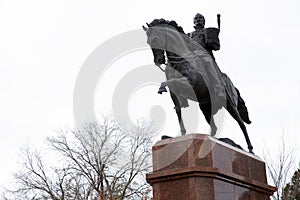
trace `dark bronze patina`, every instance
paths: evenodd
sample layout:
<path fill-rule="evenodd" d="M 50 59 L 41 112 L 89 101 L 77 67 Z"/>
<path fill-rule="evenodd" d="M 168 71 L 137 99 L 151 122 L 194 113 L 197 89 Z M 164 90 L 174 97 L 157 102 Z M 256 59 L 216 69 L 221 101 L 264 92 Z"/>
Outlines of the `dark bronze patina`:
<path fill-rule="evenodd" d="M 253 148 L 248 135 L 246 127 L 244 123 L 250 124 L 247 107 L 238 90 L 233 84 L 228 76 L 219 69 L 212 52 L 220 49 L 220 42 L 218 37 L 220 30 L 220 15 L 218 15 L 218 28 L 205 28 L 205 19 L 200 13 L 194 17 L 195 31 L 186 35 L 182 28 L 174 21 L 169 21 L 162 19 L 155 19 L 149 24 L 147 24 L 148 28 L 143 27 L 147 34 L 148 42 L 151 47 L 154 57 L 154 63 L 158 66 L 166 64 L 165 72 L 167 80 L 162 83 L 158 93 L 167 92 L 166 85 L 170 90 L 170 94 L 174 103 L 179 122 L 182 135 L 186 133 L 181 114 L 181 108 L 188 107 L 188 99 L 198 102 L 199 106 L 211 128 L 211 135 L 215 136 L 217 129 L 213 117 L 223 106 L 238 123 L 244 135 L 250 152 L 253 153 Z"/>

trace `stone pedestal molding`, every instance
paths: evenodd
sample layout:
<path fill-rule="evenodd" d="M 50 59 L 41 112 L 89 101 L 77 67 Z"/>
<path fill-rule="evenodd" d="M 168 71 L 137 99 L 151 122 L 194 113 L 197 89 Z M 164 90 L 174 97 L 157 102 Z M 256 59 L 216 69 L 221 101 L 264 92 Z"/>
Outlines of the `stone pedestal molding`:
<path fill-rule="evenodd" d="M 207 135 L 201 134 L 190 134 L 188 135 L 163 140 L 156 143 L 152 148 L 153 154 L 153 172 L 147 175 L 147 181 L 152 185 L 153 191 L 153 199 L 156 200 L 269 200 L 276 188 L 268 185 L 266 176 L 265 163 L 258 157 L 245 151 L 238 149 Z"/>

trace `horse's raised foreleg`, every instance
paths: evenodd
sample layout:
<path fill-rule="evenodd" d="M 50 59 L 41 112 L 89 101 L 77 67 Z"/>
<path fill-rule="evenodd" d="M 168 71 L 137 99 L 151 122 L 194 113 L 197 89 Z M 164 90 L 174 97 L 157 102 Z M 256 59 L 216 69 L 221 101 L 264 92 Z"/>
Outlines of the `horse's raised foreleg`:
<path fill-rule="evenodd" d="M 196 93 L 195 92 L 192 86 L 188 80 L 184 77 L 180 78 L 172 78 L 166 81 L 162 82 L 160 87 L 158 93 L 161 94 L 164 92 L 167 92 L 166 87 L 167 86 L 169 87 L 170 91 L 172 91 L 177 94 L 179 94 L 183 96 L 188 99 L 192 100 L 197 101 Z"/>
<path fill-rule="evenodd" d="M 171 92 L 170 93 L 171 97 L 175 106 L 174 108 L 176 112 L 178 119 L 180 127 L 181 133 L 181 135 L 185 135 L 186 131 L 186 130 L 183 123 L 181 111 L 181 106 L 179 101 L 178 98 L 177 98 L 175 93 Z"/>
<path fill-rule="evenodd" d="M 229 101 L 227 104 L 227 109 L 228 111 L 231 115 L 238 123 L 241 129 L 242 130 L 247 143 L 248 147 L 250 153 L 253 153 L 253 147 L 250 141 L 245 124 L 244 123 L 238 112 L 237 108 L 233 106 Z"/>
<path fill-rule="evenodd" d="M 159 94 L 162 94 L 163 92 L 167 92 L 166 86 L 167 86 L 164 81 L 162 84 L 161 82 L 161 85 L 158 91 Z"/>
<path fill-rule="evenodd" d="M 211 103 L 206 103 L 204 104 L 199 104 L 200 108 L 203 113 L 208 124 L 210 125 L 211 129 L 211 136 L 215 136 L 216 132 L 217 132 L 217 128 L 215 124 L 215 122 L 213 116 L 216 113 L 213 113 L 211 107 Z"/>
<path fill-rule="evenodd" d="M 164 92 L 167 92 L 166 87 L 167 86 L 172 89 L 174 86 L 176 89 L 176 84 L 179 84 L 179 87 L 191 87 L 189 83 L 186 78 L 182 77 L 183 78 L 172 78 L 166 81 L 162 82 L 160 87 L 158 93 L 161 94 Z"/>

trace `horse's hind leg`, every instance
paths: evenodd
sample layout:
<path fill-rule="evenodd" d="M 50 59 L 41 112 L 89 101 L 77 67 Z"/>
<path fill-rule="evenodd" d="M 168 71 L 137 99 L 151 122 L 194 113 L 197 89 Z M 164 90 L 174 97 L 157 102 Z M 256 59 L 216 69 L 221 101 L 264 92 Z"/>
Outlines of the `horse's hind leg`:
<path fill-rule="evenodd" d="M 176 93 L 174 93 L 170 91 L 170 94 L 172 99 L 175 106 L 174 108 L 176 112 L 178 119 L 181 131 L 181 135 L 185 135 L 186 134 L 186 130 L 183 123 L 181 111 L 181 106 L 179 101 L 175 94 Z"/>
<path fill-rule="evenodd" d="M 214 114 L 213 112 L 212 114 L 211 103 L 206 103 L 204 104 L 199 104 L 200 108 L 203 113 L 208 124 L 210 125 L 211 129 L 211 136 L 215 136 L 217 129 L 217 128 L 215 124 L 213 116 Z"/>
<path fill-rule="evenodd" d="M 231 115 L 238 123 L 241 129 L 242 130 L 247 143 L 248 147 L 250 153 L 253 153 L 253 147 L 250 141 L 247 131 L 246 127 L 241 117 L 240 116 L 236 107 L 232 106 L 231 102 L 227 103 L 227 109 L 228 111 Z"/>

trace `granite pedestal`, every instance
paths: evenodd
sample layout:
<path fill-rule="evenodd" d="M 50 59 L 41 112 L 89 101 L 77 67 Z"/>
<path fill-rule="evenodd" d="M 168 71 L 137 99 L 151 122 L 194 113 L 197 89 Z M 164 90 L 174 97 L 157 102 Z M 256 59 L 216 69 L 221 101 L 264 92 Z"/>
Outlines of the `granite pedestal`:
<path fill-rule="evenodd" d="M 152 185 L 153 191 L 153 199 L 156 200 L 269 200 L 276 188 L 268 185 L 266 175 L 265 164 L 261 159 L 254 155 L 227 144 L 207 135 L 201 134 L 190 134 L 183 136 L 162 140 L 156 143 L 152 148 L 153 154 L 153 172 L 147 175 L 147 181 Z"/>

